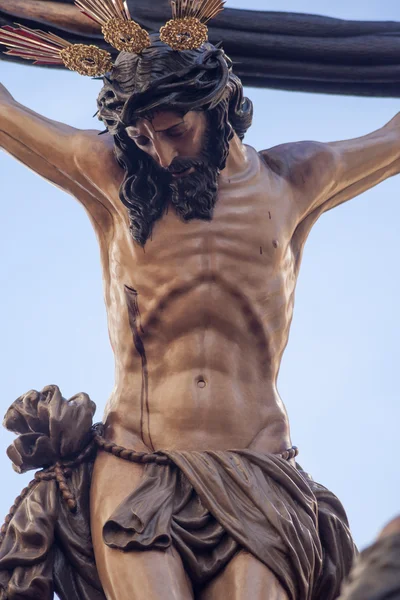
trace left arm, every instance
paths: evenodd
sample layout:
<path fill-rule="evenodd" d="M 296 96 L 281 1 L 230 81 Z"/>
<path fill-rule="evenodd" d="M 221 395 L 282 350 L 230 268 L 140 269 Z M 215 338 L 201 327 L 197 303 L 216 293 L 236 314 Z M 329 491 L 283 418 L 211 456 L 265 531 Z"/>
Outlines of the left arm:
<path fill-rule="evenodd" d="M 390 176 L 400 173 L 400 112 L 392 120 L 379 130 L 359 138 L 331 143 L 303 142 L 279 146 L 264 153 L 264 158 L 277 168 L 281 175 L 289 181 L 293 190 L 294 209 L 298 223 L 316 211 L 320 214 L 325 211 L 331 209 L 373 187 Z"/>

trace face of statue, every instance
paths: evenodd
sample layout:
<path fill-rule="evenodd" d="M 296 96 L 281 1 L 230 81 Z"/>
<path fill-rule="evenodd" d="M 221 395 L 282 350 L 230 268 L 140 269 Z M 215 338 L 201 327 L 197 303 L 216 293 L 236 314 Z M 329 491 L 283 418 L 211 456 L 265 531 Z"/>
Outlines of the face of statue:
<path fill-rule="evenodd" d="M 159 173 L 158 181 L 165 186 L 165 197 L 169 196 L 177 213 L 186 220 L 197 218 L 211 220 L 217 197 L 219 168 L 220 157 L 216 164 L 212 159 L 212 134 L 209 130 L 208 118 L 204 111 L 191 111 L 184 114 L 166 110 L 157 112 L 150 118 L 141 118 L 126 128 L 126 133 L 139 149 L 150 157 Z"/>
<path fill-rule="evenodd" d="M 125 172 L 119 194 L 121 201 L 128 211 L 130 227 L 133 239 L 142 246 L 151 238 L 154 225 L 172 208 L 182 220 L 211 220 L 218 195 L 219 172 L 226 167 L 231 142 L 235 132 L 241 140 L 252 121 L 252 104 L 243 94 L 243 86 L 231 69 L 231 62 L 221 49 L 208 43 L 194 51 L 176 52 L 160 41 L 158 34 L 151 34 L 152 46 L 139 54 L 124 52 L 119 54 L 112 70 L 104 79 L 104 84 L 98 99 L 99 117 L 115 140 L 115 158 Z"/>
<path fill-rule="evenodd" d="M 139 149 L 148 154 L 162 169 L 169 170 L 175 159 L 201 159 L 204 148 L 204 144 L 207 127 L 207 120 L 204 112 L 192 111 L 183 115 L 173 111 L 159 111 L 151 119 L 143 118 L 136 121 L 134 126 L 130 126 L 126 130 L 129 137 L 135 142 Z M 189 175 L 183 172 L 178 173 L 176 169 L 171 170 L 175 178 Z"/>

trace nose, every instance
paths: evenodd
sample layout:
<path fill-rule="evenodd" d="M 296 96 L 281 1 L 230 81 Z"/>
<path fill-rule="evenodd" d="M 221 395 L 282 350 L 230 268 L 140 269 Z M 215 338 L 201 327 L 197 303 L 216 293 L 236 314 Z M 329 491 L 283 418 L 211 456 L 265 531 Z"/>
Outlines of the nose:
<path fill-rule="evenodd" d="M 176 150 L 171 145 L 164 142 L 154 143 L 154 147 L 157 160 L 159 164 L 162 168 L 168 168 L 171 164 L 174 159 L 178 154 Z"/>

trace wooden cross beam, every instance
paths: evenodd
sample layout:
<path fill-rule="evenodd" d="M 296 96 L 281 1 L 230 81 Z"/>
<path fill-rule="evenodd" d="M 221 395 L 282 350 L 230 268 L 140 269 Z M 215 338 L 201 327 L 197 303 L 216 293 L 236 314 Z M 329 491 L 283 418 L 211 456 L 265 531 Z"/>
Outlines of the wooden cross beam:
<path fill-rule="evenodd" d="M 400 22 L 349 21 L 321 16 L 293 13 L 227 9 L 210 24 L 210 38 L 212 42 L 223 41 L 224 49 L 234 62 L 234 69 L 245 85 L 260 87 L 309 92 L 386 97 L 400 97 Z M 11 24 L 17 21 L 27 25 L 53 31 L 73 42 L 94 43 L 102 47 L 110 49 L 103 40 L 98 26 L 80 13 L 71 0 L 0 0 L 0 25 Z M 139 23 L 150 31 L 156 31 L 172 16 L 167 0 L 128 0 L 132 15 Z M 3 54 L 1 58 L 6 60 L 10 59 Z"/>

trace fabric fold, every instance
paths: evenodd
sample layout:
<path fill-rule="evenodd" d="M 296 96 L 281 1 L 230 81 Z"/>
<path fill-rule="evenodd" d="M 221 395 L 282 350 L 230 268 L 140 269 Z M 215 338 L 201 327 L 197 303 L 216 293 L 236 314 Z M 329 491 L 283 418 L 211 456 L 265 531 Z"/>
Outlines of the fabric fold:
<path fill-rule="evenodd" d="M 2 530 L 0 548 L 0 598 L 10 600 L 51 600 L 56 592 L 61 600 L 105 600 L 95 563 L 90 531 L 89 499 L 94 452 L 85 453 L 92 438 L 92 421 L 96 406 L 84 393 L 67 400 L 63 398 L 58 387 L 48 386 L 41 392 L 32 391 L 17 399 L 6 413 L 4 425 L 19 436 L 7 450 L 15 470 L 21 473 L 33 469 L 44 469 L 36 474 L 35 479 L 17 500 Z M 68 493 L 61 494 L 60 482 L 67 483 Z M 74 497 L 74 511 L 65 499 Z M 54 468 L 58 464 L 58 474 Z"/>
<path fill-rule="evenodd" d="M 103 540 L 109 547 L 125 550 L 164 549 L 174 544 L 192 581 L 198 585 L 205 585 L 219 572 L 240 549 L 245 548 L 273 571 L 291 600 L 333 600 L 338 596 L 341 582 L 348 573 L 356 552 L 349 530 L 346 515 L 338 499 L 324 487 L 317 484 L 299 468 L 277 456 L 258 454 L 244 449 L 227 452 L 165 452 L 172 462 L 169 466 L 148 465 L 138 488 L 119 505 L 103 528 Z"/>
<path fill-rule="evenodd" d="M 300 467 L 280 456 L 261 454 L 246 450 L 199 452 L 158 452 L 168 464 L 148 462 L 139 487 L 131 492 L 110 516 L 103 529 L 104 542 L 110 547 L 125 552 L 136 550 L 165 550 L 173 545 L 181 556 L 185 569 L 194 585 L 201 588 L 223 569 L 237 552 L 244 548 L 266 565 L 274 573 L 291 600 L 334 600 L 339 594 L 341 581 L 347 576 L 356 552 L 342 505 L 332 493 L 312 480 Z M 1 532 L 0 557 L 0 600 L 51 600 L 56 592 L 61 600 L 106 600 L 97 572 L 90 530 L 90 486 L 95 455 L 94 440 L 98 443 L 99 429 L 91 426 L 96 405 L 83 393 L 67 401 L 56 386 L 49 386 L 41 392 L 30 392 L 16 401 L 6 414 L 5 426 L 19 435 L 8 451 L 18 472 L 41 468 L 34 480 L 17 500 Z M 113 444 L 99 445 L 109 452 Z M 135 452 L 125 451 L 133 461 Z"/>

